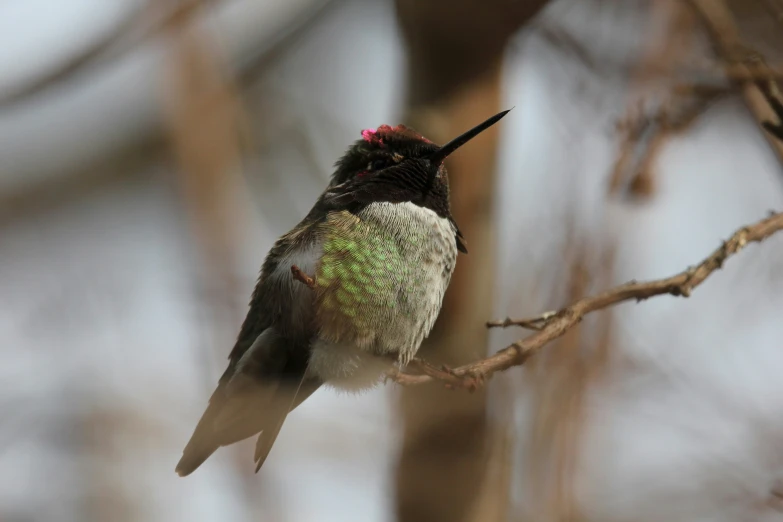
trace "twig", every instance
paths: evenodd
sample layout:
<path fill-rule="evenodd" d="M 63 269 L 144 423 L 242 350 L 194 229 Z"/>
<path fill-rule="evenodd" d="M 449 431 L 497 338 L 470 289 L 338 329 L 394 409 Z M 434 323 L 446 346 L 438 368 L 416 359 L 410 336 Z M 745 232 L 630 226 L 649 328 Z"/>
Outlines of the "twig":
<path fill-rule="evenodd" d="M 650 196 L 654 190 L 653 164 L 658 154 L 673 133 L 674 129 L 668 113 L 680 105 L 672 93 L 670 100 L 657 110 L 657 114 L 651 118 L 645 116 L 642 104 L 628 106 L 626 120 L 632 124 L 627 127 L 610 176 L 609 195 L 627 191 L 633 196 Z M 692 35 L 693 15 L 679 2 L 653 2 L 650 7 L 647 44 L 632 78 L 631 91 L 648 92 L 651 81 L 660 73 L 669 78 L 684 58 L 684 50 L 692 46 Z M 657 27 L 664 22 L 668 29 L 667 37 L 661 41 Z M 696 118 L 701 112 L 697 110 L 692 119 Z"/>
<path fill-rule="evenodd" d="M 760 76 L 769 73 L 771 69 L 759 53 L 742 44 L 733 14 L 725 0 L 687 0 L 693 9 L 701 18 L 717 54 L 727 66 L 731 66 L 735 70 L 744 70 L 749 74 L 759 76 L 758 80 L 751 83 L 735 81 L 740 88 L 747 104 L 758 123 L 768 131 L 767 139 L 780 160 L 783 161 L 783 140 L 779 135 L 783 135 L 783 130 L 774 122 L 778 116 L 773 106 L 778 100 L 778 87 L 772 74 L 768 80 L 762 80 Z"/>
<path fill-rule="evenodd" d="M 762 126 L 771 134 L 783 142 L 783 104 L 775 94 L 769 94 L 767 98 L 770 105 L 777 117 L 778 123 L 768 120 L 762 121 Z"/>
<path fill-rule="evenodd" d="M 291 270 L 293 278 L 298 281 L 305 285 L 312 290 L 315 289 L 316 284 L 314 279 L 306 274 L 296 265 L 292 265 Z"/>
<path fill-rule="evenodd" d="M 630 193 L 639 196 L 649 196 L 654 190 L 653 164 L 663 147 L 672 136 L 685 130 L 720 98 L 732 92 L 727 88 L 701 85 L 674 85 L 668 99 L 651 115 L 644 114 L 642 104 L 635 110 L 630 109 L 624 119 L 618 122 L 617 128 L 623 135 L 623 143 L 610 176 L 609 193 L 614 194 L 627 185 Z"/>
<path fill-rule="evenodd" d="M 513 319 L 508 317 L 503 320 L 489 321 L 486 324 L 487 328 L 506 328 L 512 326 L 516 326 L 537 331 L 541 331 L 548 321 L 558 313 L 557 311 L 548 311 L 538 316 L 525 319 Z"/>
<path fill-rule="evenodd" d="M 630 300 L 640 301 L 663 294 L 686 297 L 712 273 L 722 267 L 727 258 L 743 249 L 747 244 L 762 241 L 783 228 L 783 213 L 773 213 L 769 217 L 754 224 L 741 228 L 736 232 L 708 257 L 697 265 L 669 278 L 640 283 L 633 281 L 616 287 L 598 295 L 581 299 L 544 320 L 540 330 L 525 339 L 518 341 L 489 357 L 449 371 L 448 383 L 454 386 L 454 377 L 468 378 L 472 382 L 486 379 L 495 373 L 524 363 L 541 348 L 551 341 L 562 336 L 587 314 Z M 400 385 L 422 384 L 433 381 L 433 376 L 398 373 L 390 377 Z"/>

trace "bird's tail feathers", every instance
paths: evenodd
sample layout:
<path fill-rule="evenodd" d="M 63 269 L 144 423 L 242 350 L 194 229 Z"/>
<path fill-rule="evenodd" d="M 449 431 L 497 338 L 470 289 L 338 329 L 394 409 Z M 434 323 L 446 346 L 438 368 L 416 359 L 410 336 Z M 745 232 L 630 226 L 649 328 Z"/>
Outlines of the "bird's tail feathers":
<path fill-rule="evenodd" d="M 258 433 L 263 427 L 261 421 L 262 413 L 266 406 L 266 401 L 262 393 L 256 396 L 248 391 L 226 398 L 224 394 L 225 390 L 219 388 L 212 398 L 188 443 L 183 451 L 183 455 L 176 467 L 176 472 L 181 476 L 186 476 L 194 471 L 221 446 L 226 446 L 250 437 Z"/>

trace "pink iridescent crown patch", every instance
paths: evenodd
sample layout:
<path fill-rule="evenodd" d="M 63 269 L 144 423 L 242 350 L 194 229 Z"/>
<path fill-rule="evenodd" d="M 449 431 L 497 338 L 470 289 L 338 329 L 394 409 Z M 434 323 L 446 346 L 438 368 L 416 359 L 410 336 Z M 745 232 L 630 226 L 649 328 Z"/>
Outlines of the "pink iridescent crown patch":
<path fill-rule="evenodd" d="M 375 129 L 364 129 L 361 133 L 362 137 L 366 142 L 383 146 L 385 140 L 391 137 L 395 137 L 399 139 L 406 139 L 419 140 L 428 143 L 432 142 L 411 129 L 403 125 L 398 125 L 394 127 L 385 124 Z"/>

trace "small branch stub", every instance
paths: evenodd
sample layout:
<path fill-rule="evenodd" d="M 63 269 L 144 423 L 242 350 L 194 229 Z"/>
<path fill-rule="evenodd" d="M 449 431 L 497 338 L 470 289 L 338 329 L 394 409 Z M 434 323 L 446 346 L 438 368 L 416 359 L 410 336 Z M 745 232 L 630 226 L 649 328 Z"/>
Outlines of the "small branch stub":
<path fill-rule="evenodd" d="M 558 315 L 558 311 L 549 311 L 535 317 L 524 319 L 513 319 L 509 317 L 503 320 L 493 321 L 488 321 L 486 324 L 487 328 L 505 328 L 513 326 L 516 326 L 536 331 L 539 331 L 545 327 L 548 322 L 549 322 Z"/>
<path fill-rule="evenodd" d="M 312 290 L 314 290 L 316 285 L 314 278 L 311 277 L 306 274 L 296 265 L 292 265 L 291 270 L 293 278 L 298 281 L 305 285 Z"/>

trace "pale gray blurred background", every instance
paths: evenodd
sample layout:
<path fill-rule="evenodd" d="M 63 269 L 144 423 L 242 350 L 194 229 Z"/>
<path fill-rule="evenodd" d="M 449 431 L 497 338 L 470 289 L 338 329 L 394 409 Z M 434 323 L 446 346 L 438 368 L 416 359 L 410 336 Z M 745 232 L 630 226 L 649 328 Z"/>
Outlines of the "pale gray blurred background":
<path fill-rule="evenodd" d="M 173 468 L 225 364 L 264 255 L 275 239 L 302 218 L 324 187 L 332 165 L 363 128 L 405 122 L 439 143 L 502 109 L 516 107 L 494 131 L 454 157 L 451 165 L 455 213 L 469 244 L 426 357 L 455 364 L 473 360 L 526 334 L 520 331 L 485 332 L 486 319 L 537 314 L 625 280 L 668 276 L 698 262 L 737 228 L 783 208 L 783 147 L 769 140 L 757 123 L 770 109 L 734 67 L 749 53 L 763 54 L 774 78 L 783 70 L 781 7 L 776 0 L 685 2 L 670 0 L 436 1 L 394 0 L 6 0 L 0 3 L 0 517 L 0 521 L 549 521 L 782 521 L 783 437 L 783 236 L 747 249 L 685 300 L 663 297 L 598 314 L 532 361 L 493 379 L 485 393 L 448 392 L 437 386 L 401 390 L 392 384 L 360 397 L 321 390 L 290 415 L 263 470 L 254 476 L 249 443 L 221 450 L 192 476 L 180 480 Z"/>

